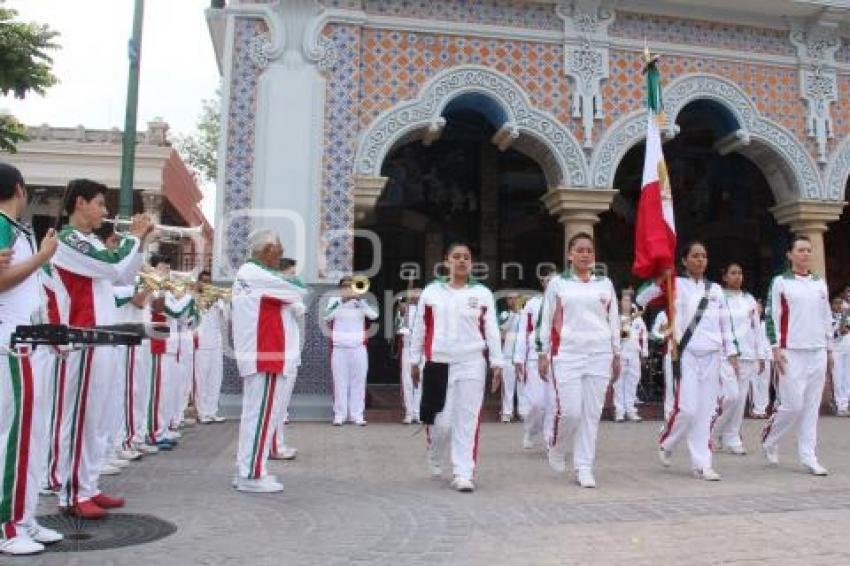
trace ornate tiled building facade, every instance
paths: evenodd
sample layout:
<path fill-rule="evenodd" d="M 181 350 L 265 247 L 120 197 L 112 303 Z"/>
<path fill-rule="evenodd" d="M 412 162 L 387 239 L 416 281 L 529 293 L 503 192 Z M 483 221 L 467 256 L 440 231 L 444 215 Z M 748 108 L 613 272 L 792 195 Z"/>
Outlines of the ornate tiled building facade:
<path fill-rule="evenodd" d="M 208 11 L 224 80 L 223 160 L 217 217 L 226 219 L 216 250 L 220 276 L 226 276 L 224 263 L 238 264 L 245 255 L 247 234 L 257 222 L 237 211 L 290 202 L 278 191 L 298 191 L 315 229 L 306 246 L 308 283 L 327 284 L 353 267 L 352 229 L 374 206 L 386 181 L 381 175 L 383 159 L 398 143 L 438 138 L 445 124 L 441 113 L 450 102 L 471 93 L 490 99 L 496 108 L 500 140 L 539 162 L 547 179 L 546 207 L 564 226 L 565 234 L 592 229 L 616 193 L 615 172 L 628 150 L 642 142 L 645 121 L 642 52 L 645 40 L 662 55 L 670 138 L 676 135 L 676 115 L 693 101 L 708 100 L 730 116 L 729 137 L 722 140 L 725 151 L 742 153 L 764 170 L 774 195 L 776 221 L 813 237 L 820 267 L 825 268 L 823 234 L 841 216 L 850 166 L 850 34 L 844 38 L 850 14 L 817 2 L 776 0 L 775 14 L 759 14 L 763 3 L 740 0 L 738 13 L 723 13 L 710 2 L 682 4 L 674 0 L 659 1 L 653 14 L 613 7 L 603 0 L 358 0 L 243 2 L 232 0 L 226 9 Z M 275 177 L 273 162 L 283 159 L 304 128 L 314 134 L 304 163 L 306 184 L 288 185 L 299 164 Z M 276 95 L 294 87 L 315 100 L 310 116 L 274 103 Z M 829 274 L 848 275 L 831 266 Z"/>

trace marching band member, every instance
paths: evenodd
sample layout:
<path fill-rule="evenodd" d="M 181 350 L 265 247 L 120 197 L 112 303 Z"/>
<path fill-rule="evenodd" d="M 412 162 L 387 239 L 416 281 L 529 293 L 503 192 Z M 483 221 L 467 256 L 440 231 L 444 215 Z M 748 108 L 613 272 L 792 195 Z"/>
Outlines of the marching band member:
<path fill-rule="evenodd" d="M 405 413 L 402 424 L 418 423 L 422 390 L 420 386 L 414 386 L 412 381 L 410 357 L 411 351 L 411 335 L 418 307 L 419 298 L 421 293 L 421 289 L 413 289 L 408 293 L 407 300 L 400 304 L 399 316 L 401 320 L 398 325 L 397 331 L 400 347 L 399 356 L 401 377 L 400 375 L 402 397 Z"/>
<path fill-rule="evenodd" d="M 547 416 L 551 419 L 555 412 L 551 409 L 554 399 L 554 390 L 549 376 L 541 376 L 538 369 L 537 335 L 536 330 L 541 308 L 543 296 L 539 294 L 528 299 L 520 314 L 516 344 L 513 354 L 513 362 L 517 378 L 523 382 L 523 393 L 526 399 L 527 408 L 525 413 L 521 412 L 524 427 L 523 448 L 532 449 L 541 439 L 548 446 L 552 423 L 547 421 Z M 544 291 L 555 274 L 551 267 L 546 266 L 540 270 L 540 286 Z"/>
<path fill-rule="evenodd" d="M 413 384 L 423 388 L 423 409 L 431 387 L 445 393 L 440 409 L 431 415 L 421 414 L 423 422 L 434 424 L 428 427 L 428 458 L 431 475 L 442 475 L 441 460 L 445 451 L 449 450 L 453 471 L 452 488 L 460 492 L 472 492 L 475 488 L 473 481 L 478 451 L 479 416 L 483 400 L 488 362 L 493 369 L 493 393 L 499 385 L 503 360 L 494 299 L 490 290 L 470 277 L 472 258 L 470 246 L 464 243 L 452 243 L 447 249 L 444 259 L 449 275 L 431 283 L 421 292 L 412 335 L 410 363 Z"/>
<path fill-rule="evenodd" d="M 165 439 L 175 441 L 182 437 L 179 429 L 184 423 L 185 412 L 192 389 L 194 346 L 193 328 L 195 321 L 196 311 L 194 298 L 188 288 L 182 294 L 169 291 L 165 292 L 165 312 L 171 327 L 167 348 L 166 382 L 169 402 L 169 420 L 168 429 L 165 433 Z"/>
<path fill-rule="evenodd" d="M 344 277 L 339 284 L 340 296 L 332 298 L 328 304 L 323 318 L 329 327 L 332 346 L 331 361 L 333 380 L 334 401 L 333 408 L 333 425 L 340 426 L 348 419 L 357 425 L 364 426 L 366 422 L 364 417 L 366 384 L 368 369 L 368 354 L 366 346 L 368 338 L 368 321 L 378 320 L 378 312 L 363 299 L 359 298 L 353 293 L 351 277 Z"/>
<path fill-rule="evenodd" d="M 511 356 L 514 350 L 517 337 L 519 318 L 517 303 L 520 296 L 516 293 L 510 293 L 505 297 L 506 309 L 499 314 L 499 321 L 502 340 L 502 350 L 506 356 Z M 513 364 L 507 362 L 502 372 L 502 393 L 501 422 L 510 423 L 513 417 L 515 400 L 519 388 Z"/>
<path fill-rule="evenodd" d="M 282 388 L 280 416 L 273 435 L 269 458 L 277 460 L 293 460 L 297 457 L 298 449 L 287 444 L 286 428 L 288 424 L 288 411 L 297 377 L 297 368 L 291 379 L 284 380 Z M 290 258 L 282 258 L 280 266 L 282 275 L 292 284 L 307 293 L 304 283 L 295 276 L 295 260 Z M 298 324 L 297 332 L 302 341 L 298 349 L 303 349 L 303 342 L 305 335 L 303 327 L 304 317 L 297 317 L 292 320 L 287 319 L 290 324 Z M 299 355 L 297 364 L 299 369 L 301 361 Z"/>
<path fill-rule="evenodd" d="M 764 316 L 764 309 L 762 301 L 759 298 L 758 303 L 760 326 L 760 341 L 761 345 L 760 358 L 764 363 L 763 366 L 758 366 L 763 369 L 755 375 L 751 381 L 751 417 L 762 419 L 767 418 L 767 411 L 770 400 L 770 387 L 773 363 L 769 341 L 767 336 L 766 323 Z"/>
<path fill-rule="evenodd" d="M 566 248 L 571 269 L 550 282 L 544 295 L 539 333 L 541 347 L 538 362 L 540 375 L 547 375 L 551 364 L 554 380 L 557 411 L 548 454 L 550 466 L 556 471 L 562 473 L 566 471 L 565 461 L 568 444 L 572 444 L 573 463 L 577 482 L 581 487 L 590 488 L 596 487 L 593 469 L 595 459 L 597 431 L 608 386 L 620 376 L 620 323 L 616 293 L 612 283 L 607 277 L 595 275 L 592 270 L 595 263 L 594 240 L 590 234 L 580 232 L 571 238 Z"/>
<path fill-rule="evenodd" d="M 674 405 L 659 442 L 659 457 L 664 467 L 671 466 L 672 450 L 682 441 L 686 441 L 691 455 L 691 464 L 695 477 L 709 481 L 719 481 L 721 476 L 712 468 L 712 455 L 709 445 L 712 418 L 715 412 L 719 395 L 721 358 L 725 357 L 737 372 L 737 353 L 731 321 L 721 286 L 704 279 L 709 257 L 702 242 L 693 241 L 686 246 L 681 260 L 688 276 L 676 278 L 675 337 L 679 349 L 680 377 L 674 374 L 676 390 Z"/>
<path fill-rule="evenodd" d="M 841 296 L 835 296 L 831 302 L 833 321 L 833 351 L 834 365 L 832 375 L 834 404 L 836 416 L 850 416 L 850 320 L 843 309 L 843 301 Z"/>
<path fill-rule="evenodd" d="M 67 457 L 61 454 L 63 414 L 64 402 L 63 398 L 66 385 L 66 357 L 64 352 L 57 347 L 47 349 L 52 359 L 50 387 L 50 398 L 49 445 L 47 453 L 47 467 L 44 488 L 43 492 L 58 495 L 67 470 Z M 44 314 L 42 318 L 50 324 L 59 325 L 60 321 L 52 271 L 50 264 L 46 262 L 42 267 L 41 279 L 44 293 L 43 304 Z"/>
<path fill-rule="evenodd" d="M 19 171 L 13 166 L 0 162 L 0 249 L 10 251 L 9 264 L 0 271 L 0 303 L 3 307 L 0 331 L 3 358 L 0 362 L 0 463 L 2 470 L 0 477 L 0 553 L 15 555 L 33 554 L 44 550 L 44 545 L 62 540 L 62 534 L 37 524 L 35 517 L 39 491 L 46 461 L 42 456 L 46 451 L 49 434 L 47 427 L 49 406 L 47 360 L 34 359 L 43 354 L 25 346 L 10 347 L 10 338 L 17 325 L 31 324 L 41 309 L 40 268 L 56 253 L 57 239 L 53 230 L 48 231 L 37 251 L 31 230 L 18 222 L 28 202 L 24 179 Z"/>
<path fill-rule="evenodd" d="M 774 278 L 770 288 L 766 310 L 768 334 L 772 347 L 778 388 L 779 407 L 768 422 L 762 436 L 764 454 L 770 464 L 778 465 L 778 441 L 792 429 L 798 430 L 798 451 L 802 466 L 812 474 L 820 476 L 828 475 L 828 471 L 818 462 L 816 454 L 818 416 L 826 374 L 832 370 L 832 319 L 825 280 L 810 272 L 812 243 L 806 236 L 796 236 L 790 241 L 787 255 L 792 270 Z"/>
<path fill-rule="evenodd" d="M 195 361 L 195 373 L 197 381 L 198 392 L 196 400 L 198 416 L 200 423 L 205 424 L 216 422 L 225 422 L 225 418 L 218 415 L 223 373 L 223 359 L 224 335 L 229 318 L 229 305 L 222 298 L 216 298 L 202 313 L 199 325 L 197 329 L 197 355 Z M 212 281 L 210 272 L 205 270 L 198 275 L 199 290 L 202 295 L 205 288 L 211 285 Z"/>
<path fill-rule="evenodd" d="M 713 428 L 714 444 L 717 450 L 722 449 L 732 454 L 739 455 L 746 454 L 741 434 L 750 383 L 764 368 L 764 361 L 760 359 L 764 348 L 760 338 L 761 329 L 757 302 L 750 294 L 742 290 L 743 280 L 743 270 L 738 263 L 730 263 L 722 271 L 727 305 L 729 310 L 739 350 L 738 371 L 734 370 L 728 362 L 721 362 L 722 399 Z"/>
<path fill-rule="evenodd" d="M 146 396 L 147 402 L 145 420 L 147 427 L 145 447 L 152 452 L 171 451 L 176 444 L 176 440 L 168 434 L 171 414 L 170 392 L 174 386 L 172 354 L 168 353 L 173 323 L 167 315 L 166 303 L 167 291 L 159 290 L 152 296 L 149 307 L 150 322 L 170 327 L 168 337 L 152 336 L 147 347 L 143 351 L 145 356 L 149 356 L 150 374 L 146 382 L 148 389 Z M 170 267 L 164 256 L 154 254 L 149 257 L 149 264 L 159 278 L 168 279 Z"/>
<path fill-rule="evenodd" d="M 622 351 L 621 356 L 621 373 L 613 388 L 613 397 L 615 408 L 615 422 L 622 422 L 626 419 L 636 422 L 642 421 L 635 406 L 637 390 L 641 377 L 641 370 L 648 357 L 648 332 L 646 326 L 639 312 L 633 310 L 631 295 L 624 293 L 621 300 L 621 326 L 620 330 Z"/>
<path fill-rule="evenodd" d="M 675 397 L 675 387 L 673 375 L 671 354 L 669 344 L 670 340 L 669 325 L 666 312 L 662 310 L 657 314 L 652 326 L 651 333 L 652 339 L 657 341 L 662 344 L 662 368 L 664 380 L 664 419 L 666 423 L 672 413 Z"/>
<path fill-rule="evenodd" d="M 304 289 L 287 280 L 278 269 L 283 249 L 278 237 L 272 230 L 258 230 L 251 235 L 251 258 L 238 269 L 232 291 L 232 311 L 234 350 L 240 375 L 243 379 L 243 402 L 236 463 L 237 471 L 235 486 L 238 491 L 265 493 L 283 491 L 283 484 L 267 473 L 266 465 L 274 427 L 280 417 L 282 391 L 286 380 L 294 379 L 300 360 L 300 341 L 297 319 L 304 315 Z"/>
<path fill-rule="evenodd" d="M 144 240 L 154 226 L 146 215 L 136 215 L 131 222 L 129 235 L 123 237 L 116 250 L 110 250 L 93 235 L 93 230 L 99 227 L 107 213 L 105 202 L 106 186 L 87 180 L 74 180 L 69 183 L 65 205 L 70 223 L 60 231 L 58 248 L 53 260 L 56 295 L 62 322 L 72 326 L 87 327 L 114 323 L 115 309 L 112 287 L 113 283 L 131 281 L 142 264 Z M 106 515 L 105 509 L 124 506 L 124 500 L 104 494 L 98 488 L 98 465 L 97 424 L 105 407 L 111 379 L 115 379 L 112 353 L 107 348 L 89 347 L 69 354 L 67 362 L 68 373 L 66 381 L 62 452 L 68 454 L 70 465 L 60 496 L 60 507 L 81 518 L 100 519 Z"/>

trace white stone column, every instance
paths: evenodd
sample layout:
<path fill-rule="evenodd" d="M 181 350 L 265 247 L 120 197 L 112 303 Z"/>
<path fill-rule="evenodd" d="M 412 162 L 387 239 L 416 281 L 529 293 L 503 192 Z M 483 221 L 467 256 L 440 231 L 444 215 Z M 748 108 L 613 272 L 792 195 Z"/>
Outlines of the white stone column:
<path fill-rule="evenodd" d="M 599 214 L 608 210 L 617 191 L 610 189 L 578 188 L 559 186 L 547 191 L 541 199 L 551 214 L 557 217 L 559 221 L 564 227 L 564 251 L 566 255 L 569 240 L 577 233 L 584 232 L 594 235 L 594 227 L 599 221 Z"/>

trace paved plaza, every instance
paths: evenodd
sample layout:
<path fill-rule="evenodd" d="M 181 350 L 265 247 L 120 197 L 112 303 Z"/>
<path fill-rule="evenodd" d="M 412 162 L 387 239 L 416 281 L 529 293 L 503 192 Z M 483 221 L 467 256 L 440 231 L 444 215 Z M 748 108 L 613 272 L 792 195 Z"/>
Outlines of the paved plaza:
<path fill-rule="evenodd" d="M 483 424 L 477 492 L 463 495 L 449 490 L 447 480 L 430 479 L 425 466 L 424 433 L 414 434 L 419 428 L 388 424 L 338 428 L 316 423 L 297 423 L 291 427 L 291 444 L 300 449 L 296 462 L 271 462 L 271 469 L 284 480 L 284 494 L 244 495 L 230 488 L 236 442 L 237 422 L 188 428 L 183 443 L 173 453 L 147 457 L 116 478 L 104 478 L 104 487 L 128 497 L 127 513 L 150 514 L 177 524 L 177 533 L 158 541 L 130 548 L 80 553 L 55 553 L 7 561 L 11 563 L 74 565 L 112 564 L 299 565 L 429 565 L 698 564 L 850 564 L 850 420 L 826 417 L 821 422 L 821 460 L 833 473 L 827 479 L 802 474 L 789 442 L 784 444 L 780 469 L 767 468 L 759 453 L 745 457 L 717 456 L 716 465 L 724 480 L 716 484 L 691 479 L 685 452 L 677 452 L 673 468 L 663 469 L 657 461 L 654 441 L 660 423 L 602 424 L 599 442 L 598 490 L 583 490 L 574 485 L 571 476 L 551 472 L 541 452 L 520 449 L 521 424 Z M 745 439 L 754 448 L 761 421 L 747 421 Z M 45 503 L 42 513 L 54 512 Z"/>

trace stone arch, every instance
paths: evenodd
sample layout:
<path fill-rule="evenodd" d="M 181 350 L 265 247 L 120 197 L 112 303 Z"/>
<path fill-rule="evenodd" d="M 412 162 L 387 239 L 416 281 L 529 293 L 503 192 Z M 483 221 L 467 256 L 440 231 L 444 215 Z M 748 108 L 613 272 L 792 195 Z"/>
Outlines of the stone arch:
<path fill-rule="evenodd" d="M 761 168 L 771 186 L 777 202 L 801 199 L 827 199 L 817 166 L 803 144 L 787 129 L 760 114 L 750 97 L 736 84 L 722 77 L 709 74 L 693 74 L 674 79 L 665 90 L 665 111 L 670 120 L 666 133 L 671 136 L 676 134 L 676 118 L 688 104 L 701 100 L 714 102 L 726 110 L 737 124 L 737 130 L 730 134 L 726 145 L 749 158 Z M 620 118 L 608 130 L 598 144 L 591 161 L 591 182 L 595 187 L 612 188 L 618 165 L 628 150 L 645 139 L 646 110 L 639 110 Z M 848 171 L 850 171 L 850 149 L 848 149 Z"/>
<path fill-rule="evenodd" d="M 378 178 L 385 157 L 394 147 L 417 138 L 437 137 L 445 124 L 442 113 L 452 101 L 464 95 L 477 94 L 485 96 L 501 110 L 496 128 L 498 138 L 537 161 L 543 169 L 549 186 L 586 186 L 589 179 L 587 162 L 581 146 L 568 130 L 551 114 L 533 107 L 525 92 L 513 79 L 492 69 L 475 65 L 463 65 L 440 72 L 425 84 L 418 97 L 398 104 L 381 114 L 361 135 L 355 157 L 354 172 L 357 177 Z"/>
<path fill-rule="evenodd" d="M 840 201 L 844 200 L 847 183 L 850 178 L 850 136 L 846 136 L 836 148 L 830 157 L 828 166 L 825 173 L 825 200 Z"/>

